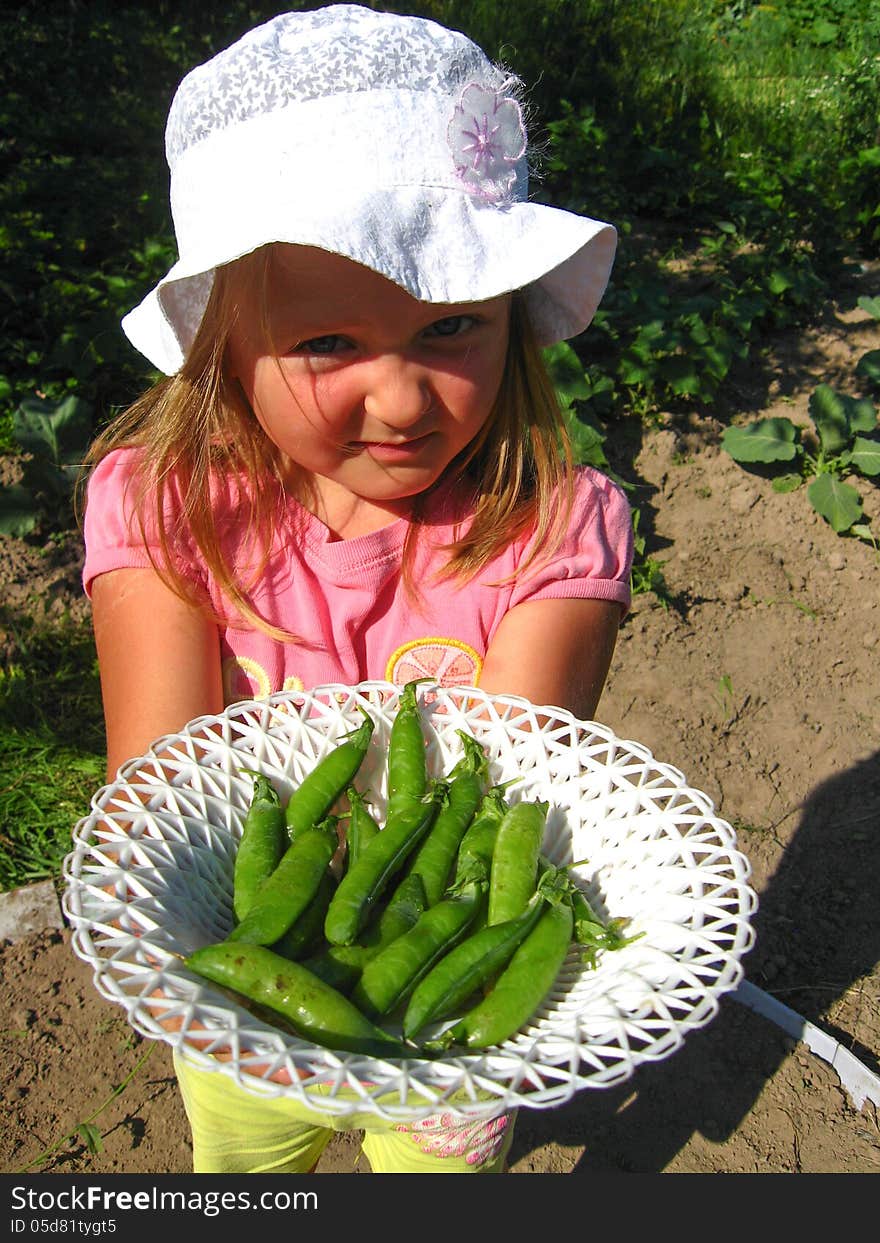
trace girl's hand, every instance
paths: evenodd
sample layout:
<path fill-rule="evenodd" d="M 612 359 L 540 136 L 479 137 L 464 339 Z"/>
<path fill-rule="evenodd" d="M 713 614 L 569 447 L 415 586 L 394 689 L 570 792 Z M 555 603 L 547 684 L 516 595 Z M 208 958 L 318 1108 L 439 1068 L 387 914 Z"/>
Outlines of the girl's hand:
<path fill-rule="evenodd" d="M 520 603 L 504 616 L 487 652 L 479 682 L 480 688 L 488 693 L 521 695 L 535 704 L 560 707 L 582 720 L 594 719 L 615 647 L 620 619 L 619 603 L 593 599 L 545 599 Z"/>

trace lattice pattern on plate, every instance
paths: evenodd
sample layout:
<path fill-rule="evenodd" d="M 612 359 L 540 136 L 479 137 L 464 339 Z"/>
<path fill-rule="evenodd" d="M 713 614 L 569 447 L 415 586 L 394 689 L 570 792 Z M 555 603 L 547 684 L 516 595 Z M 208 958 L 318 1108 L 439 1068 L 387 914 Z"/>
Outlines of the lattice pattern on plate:
<path fill-rule="evenodd" d="M 413 1121 L 443 1109 L 462 1119 L 488 1116 L 502 1108 L 558 1106 L 582 1089 L 607 1087 L 626 1080 L 641 1062 L 663 1059 L 678 1048 L 686 1034 L 714 1018 L 720 995 L 736 987 L 742 977 L 741 958 L 752 946 L 755 894 L 748 884 L 750 869 L 730 825 L 716 816 L 711 801 L 640 744 L 621 740 L 605 727 L 510 696 L 492 696 L 473 688 L 420 688 L 429 767 L 440 775 L 461 755 L 460 729 L 471 732 L 487 749 L 493 783 L 518 777 L 509 798 L 542 798 L 551 803 L 543 851 L 557 864 L 569 864 L 594 907 L 607 917 L 628 917 L 638 940 L 587 968 L 573 946 L 548 998 L 530 1024 L 503 1045 L 480 1054 L 387 1062 L 318 1048 L 261 1019 L 184 968 L 180 957 L 225 936 L 232 926 L 232 865 L 253 785 L 245 769 L 264 772 L 285 798 L 319 758 L 360 722 L 359 703 L 376 721 L 372 745 L 358 779 L 383 809 L 385 750 L 400 691 L 388 682 L 366 682 L 354 687 L 332 685 L 235 704 L 221 715 L 199 718 L 121 769 L 115 781 L 99 790 L 74 832 L 74 849 L 65 862 L 65 905 L 76 954 L 91 965 L 99 993 L 124 1008 L 134 1029 L 181 1050 L 199 1065 L 231 1075 L 252 1092 L 292 1095 L 326 1114 Z"/>

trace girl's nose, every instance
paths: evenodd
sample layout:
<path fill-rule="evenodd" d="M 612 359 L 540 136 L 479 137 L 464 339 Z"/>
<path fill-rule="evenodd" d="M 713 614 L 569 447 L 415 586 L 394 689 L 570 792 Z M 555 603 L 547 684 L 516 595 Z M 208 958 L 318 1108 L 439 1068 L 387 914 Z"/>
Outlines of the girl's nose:
<path fill-rule="evenodd" d="M 432 404 L 432 390 L 424 368 L 398 355 L 390 354 L 374 359 L 368 371 L 364 400 L 364 407 L 366 414 L 389 428 L 404 431 L 418 424 Z"/>

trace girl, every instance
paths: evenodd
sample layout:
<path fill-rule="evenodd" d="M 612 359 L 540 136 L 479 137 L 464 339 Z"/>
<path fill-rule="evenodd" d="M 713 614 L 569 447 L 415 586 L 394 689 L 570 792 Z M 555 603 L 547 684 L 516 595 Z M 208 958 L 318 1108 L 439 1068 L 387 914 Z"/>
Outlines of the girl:
<path fill-rule="evenodd" d="M 561 420 L 540 350 L 587 327 L 607 284 L 616 241 L 612 226 L 527 201 L 527 144 L 518 81 L 491 63 L 470 40 L 431 22 L 344 4 L 276 17 L 185 76 L 173 100 L 165 136 L 179 261 L 122 324 L 129 338 L 166 376 L 111 425 L 93 445 L 86 514 L 84 588 L 91 598 L 107 729 L 108 774 L 160 736 L 233 701 L 323 683 L 385 678 L 400 684 L 423 675 L 558 705 L 588 719 L 596 709 L 628 598 L 633 531 L 622 491 L 594 470 L 567 465 Z M 177 1058 L 178 1076 L 193 1131 L 196 1172 L 301 1171 L 313 1167 L 331 1131 L 284 1100 L 262 1100 Z M 364 1145 L 374 1171 L 490 1172 L 502 1169 L 513 1128 L 504 1114 L 489 1124 L 454 1126 L 441 1116 L 407 1129 L 368 1127 Z"/>

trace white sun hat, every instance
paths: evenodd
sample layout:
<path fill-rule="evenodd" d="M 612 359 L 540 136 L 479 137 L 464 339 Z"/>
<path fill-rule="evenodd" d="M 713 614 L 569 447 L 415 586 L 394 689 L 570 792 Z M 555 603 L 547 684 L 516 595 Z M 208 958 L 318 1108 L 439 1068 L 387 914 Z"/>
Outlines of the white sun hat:
<path fill-rule="evenodd" d="M 305 12 L 285 13 L 261 25 L 184 77 L 173 99 L 166 129 L 166 151 L 171 177 L 171 207 L 179 258 L 153 290 L 121 323 L 131 343 L 161 371 L 171 375 L 182 366 L 204 313 L 216 268 L 273 241 L 312 246 L 342 255 L 381 274 L 424 302 L 449 304 L 480 301 L 522 288 L 539 344 L 547 345 L 579 334 L 592 319 L 609 279 L 618 234 L 609 223 L 528 201 L 527 141 L 517 78 L 492 63 L 470 39 L 426 19 L 381 13 L 353 4 L 337 4 Z"/>

